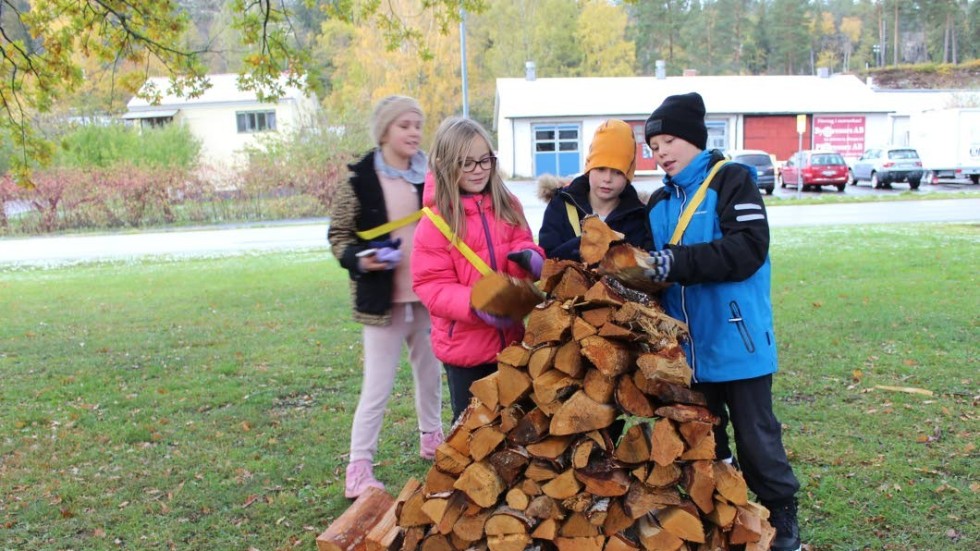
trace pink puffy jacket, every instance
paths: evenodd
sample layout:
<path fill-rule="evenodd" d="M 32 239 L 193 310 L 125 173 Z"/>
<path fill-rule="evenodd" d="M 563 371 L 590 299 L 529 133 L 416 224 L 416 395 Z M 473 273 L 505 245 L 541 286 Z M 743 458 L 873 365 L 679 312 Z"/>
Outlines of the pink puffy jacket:
<path fill-rule="evenodd" d="M 471 367 L 495 362 L 497 354 L 506 346 L 523 338 L 524 330 L 522 324 L 507 330 L 499 330 L 483 322 L 472 313 L 470 306 L 470 295 L 472 287 L 481 276 L 480 272 L 454 247 L 431 221 L 423 215 L 415 232 L 411 262 L 413 289 L 430 312 L 432 350 L 440 361 L 458 367 Z M 519 277 L 527 277 L 527 272 L 506 258 L 508 253 L 524 249 L 532 249 L 544 256 L 543 250 L 534 243 L 532 234 L 528 228 L 515 226 L 495 218 L 489 196 L 463 196 L 466 219 L 466 234 L 463 241 L 495 271 Z M 435 211 L 433 190 L 429 175 L 426 184 L 424 203 Z M 516 196 L 513 203 L 522 210 Z"/>

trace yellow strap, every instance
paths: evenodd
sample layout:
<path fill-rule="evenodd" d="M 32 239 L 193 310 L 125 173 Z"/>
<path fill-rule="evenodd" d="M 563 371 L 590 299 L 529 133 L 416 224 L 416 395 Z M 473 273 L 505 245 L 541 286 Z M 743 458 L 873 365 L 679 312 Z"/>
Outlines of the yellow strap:
<path fill-rule="evenodd" d="M 669 243 L 675 245 L 679 243 L 683 234 L 688 226 L 696 210 L 706 195 L 710 182 L 723 165 L 727 164 L 729 160 L 716 163 L 703 182 L 693 196 L 691 201 L 684 210 L 679 219 Z"/>
<path fill-rule="evenodd" d="M 441 216 L 434 212 L 428 207 L 423 207 L 422 211 L 430 221 L 431 220 L 447 239 L 451 243 L 458 249 L 481 274 L 486 275 L 493 271 L 466 243 L 456 237 L 450 229 L 447 223 Z"/>
<path fill-rule="evenodd" d="M 566 209 L 568 218 L 571 225 L 576 236 L 577 237 L 581 236 L 581 225 L 579 217 L 577 208 L 570 202 L 566 202 Z"/>
<path fill-rule="evenodd" d="M 370 240 L 412 223 L 420 219 L 422 214 L 420 210 L 402 218 L 392 221 L 386 223 L 370 229 L 355 233 L 361 240 Z"/>

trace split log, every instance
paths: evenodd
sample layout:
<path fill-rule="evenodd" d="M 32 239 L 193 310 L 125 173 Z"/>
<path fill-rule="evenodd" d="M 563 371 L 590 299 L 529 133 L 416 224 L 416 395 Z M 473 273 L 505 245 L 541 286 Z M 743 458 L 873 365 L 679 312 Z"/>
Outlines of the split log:
<path fill-rule="evenodd" d="M 725 530 L 730 530 L 733 524 L 737 511 L 736 507 L 716 494 L 713 498 L 714 504 L 713 510 L 707 514 L 708 520 L 717 526 Z"/>
<path fill-rule="evenodd" d="M 615 497 L 625 495 L 630 487 L 630 479 L 625 469 L 615 467 L 609 462 L 592 464 L 580 469 L 574 469 L 575 478 L 584 485 L 585 490 L 595 496 L 604 497 Z"/>
<path fill-rule="evenodd" d="M 405 528 L 430 525 L 430 518 L 423 512 L 422 507 L 425 501 L 425 497 L 421 490 L 417 488 L 403 503 L 399 503 L 396 512 L 397 521 L 398 525 Z M 406 543 L 408 538 L 406 533 Z"/>
<path fill-rule="evenodd" d="M 672 463 L 680 457 L 684 451 L 684 444 L 681 438 L 670 419 L 663 418 L 656 421 L 652 432 L 651 455 L 650 459 L 658 465 L 664 466 Z"/>
<path fill-rule="evenodd" d="M 395 502 L 391 495 L 383 490 L 372 487 L 358 497 L 351 506 L 322 533 L 316 539 L 317 551 L 362 551 L 366 550 L 365 539 L 368 533 L 386 513 Z"/>
<path fill-rule="evenodd" d="M 609 285 L 608 281 L 602 279 L 594 284 L 586 293 L 583 299 L 587 305 L 600 306 L 619 306 L 625 303 L 626 299 Z"/>
<path fill-rule="evenodd" d="M 504 348 L 497 356 L 497 361 L 516 367 L 525 367 L 528 363 L 531 351 L 520 344 L 513 344 Z"/>
<path fill-rule="evenodd" d="M 611 245 L 623 241 L 625 237 L 622 233 L 613 230 L 597 216 L 591 215 L 583 218 L 579 252 L 582 260 L 586 265 L 596 264 L 604 258 Z"/>
<path fill-rule="evenodd" d="M 693 374 L 682 348 L 678 346 L 642 354 L 637 358 L 637 365 L 648 380 L 655 381 L 662 381 L 690 387 Z"/>
<path fill-rule="evenodd" d="M 542 346 L 537 348 L 532 352 L 528 362 L 527 369 L 528 375 L 533 379 L 537 377 L 542 373 L 552 368 L 558 348 L 557 346 Z"/>
<path fill-rule="evenodd" d="M 530 313 L 523 343 L 531 348 L 544 344 L 561 342 L 570 331 L 573 320 L 573 314 L 558 301 L 550 301 L 544 305 L 536 308 Z"/>
<path fill-rule="evenodd" d="M 608 321 L 610 320 L 614 312 L 614 308 L 609 306 L 604 306 L 600 307 L 587 309 L 580 312 L 579 315 L 582 319 L 594 327 L 600 327 Z"/>
<path fill-rule="evenodd" d="M 580 269 L 580 264 L 574 261 L 569 260 L 549 259 L 545 259 L 539 281 L 539 287 L 542 292 L 547 293 L 551 293 L 554 288 L 560 281 L 563 276 L 566 269 Z"/>
<path fill-rule="evenodd" d="M 618 378 L 615 394 L 616 402 L 622 410 L 634 416 L 650 418 L 654 415 L 654 409 L 648 397 L 636 386 L 631 377 L 627 376 L 623 376 Z"/>
<path fill-rule="evenodd" d="M 541 486 L 544 494 L 557 500 L 567 499 L 575 495 L 583 488 L 576 478 L 573 469 L 569 469 Z"/>
<path fill-rule="evenodd" d="M 518 448 L 508 448 L 496 452 L 491 455 L 488 460 L 498 474 L 507 486 L 512 485 L 528 465 L 530 459 L 526 451 Z"/>
<path fill-rule="evenodd" d="M 676 463 L 671 463 L 667 465 L 660 465 L 654 464 L 650 470 L 650 472 L 645 481 L 647 485 L 657 488 L 664 488 L 673 486 L 681 480 L 683 473 L 681 467 Z"/>
<path fill-rule="evenodd" d="M 470 386 L 470 390 L 471 394 L 487 407 L 491 409 L 495 409 L 499 403 L 499 397 L 497 384 L 497 380 L 499 376 L 499 371 L 473 382 Z"/>
<path fill-rule="evenodd" d="M 574 378 L 579 378 L 583 377 L 586 367 L 583 362 L 579 342 L 572 340 L 561 345 L 557 350 L 554 360 L 554 367 Z"/>
<path fill-rule="evenodd" d="M 674 488 L 654 488 L 646 485 L 639 481 L 634 481 L 631 485 L 630 489 L 623 501 L 624 510 L 635 520 L 652 511 L 671 505 L 678 505 L 682 502 L 679 492 Z"/>
<path fill-rule="evenodd" d="M 601 536 L 594 536 L 596 537 L 570 538 L 556 537 L 554 540 L 555 547 L 560 551 L 602 551 L 605 542 L 605 538 Z"/>
<path fill-rule="evenodd" d="M 458 489 L 463 491 L 472 502 L 482 507 L 489 507 L 495 504 L 498 496 L 505 490 L 505 484 L 503 480 L 489 462 L 481 461 L 469 464 L 453 486 Z"/>
<path fill-rule="evenodd" d="M 409 497 L 419 489 L 420 483 L 414 478 L 410 478 L 403 487 L 391 505 L 368 532 L 365 539 L 365 545 L 366 551 L 396 551 L 400 546 L 402 539 L 402 530 L 397 524 L 397 511 L 398 505 L 407 501 Z"/>
<path fill-rule="evenodd" d="M 507 434 L 507 440 L 513 444 L 524 446 L 543 440 L 548 435 L 551 418 L 547 415 L 539 408 L 534 408 L 527 415 L 523 416 L 514 428 Z"/>
<path fill-rule="evenodd" d="M 554 518 L 545 518 L 534 530 L 531 535 L 533 539 L 552 541 L 556 538 L 558 530 L 558 521 Z"/>
<path fill-rule="evenodd" d="M 711 512 L 714 508 L 713 493 L 714 495 L 714 484 L 713 467 L 711 461 L 694 461 L 685 466 L 686 482 L 684 487 L 687 494 L 700 510 L 707 514 Z"/>
<path fill-rule="evenodd" d="M 498 446 L 505 439 L 506 435 L 492 426 L 485 426 L 472 433 L 470 440 L 470 456 L 475 461 L 481 461 L 492 453 Z"/>
<path fill-rule="evenodd" d="M 525 517 L 514 510 L 513 512 L 495 512 L 486 520 L 485 531 L 487 538 L 487 544 L 490 551 L 523 551 L 531 541 L 528 522 Z"/>
<path fill-rule="evenodd" d="M 577 391 L 566 401 L 552 418 L 550 424 L 550 433 L 559 436 L 586 432 L 607 427 L 613 423 L 617 416 L 617 409 L 611 405 L 597 402 L 586 395 L 584 391 Z"/>
<path fill-rule="evenodd" d="M 468 542 L 475 542 L 484 538 L 485 534 L 484 529 L 485 523 L 492 511 L 489 508 L 471 516 L 465 516 L 460 517 L 453 527 L 453 534 L 461 540 Z"/>
<path fill-rule="evenodd" d="M 609 276 L 620 281 L 627 286 L 651 294 L 657 293 L 668 287 L 671 283 L 654 281 L 645 273 L 649 268 L 645 260 L 650 256 L 649 252 L 626 243 L 621 243 L 610 247 L 599 263 L 598 270 L 600 274 Z"/>
<path fill-rule="evenodd" d="M 644 516 L 637 521 L 637 534 L 645 550 L 654 551 L 675 551 L 681 549 L 684 545 L 684 540 L 666 530 L 664 530 L 654 518 L 650 516 Z"/>
<path fill-rule="evenodd" d="M 747 484 L 742 476 L 735 467 L 723 461 L 715 461 L 713 464 L 713 472 L 716 490 L 724 499 L 736 505 L 745 505 L 748 503 L 747 492 Z"/>
<path fill-rule="evenodd" d="M 590 336 L 580 341 L 581 353 L 605 376 L 614 377 L 626 372 L 630 368 L 632 361 L 632 355 L 628 347 L 621 343 L 598 336 Z"/>
<path fill-rule="evenodd" d="M 615 450 L 615 456 L 617 460 L 625 464 L 639 464 L 649 461 L 651 453 L 651 433 L 649 423 L 643 422 L 632 426 L 625 432 Z"/>
<path fill-rule="evenodd" d="M 514 278 L 498 272 L 490 272 L 479 279 L 474 285 L 471 292 L 471 305 L 474 309 L 495 315 L 508 317 L 515 320 L 522 320 L 540 303 L 544 300 L 544 296 L 530 281 Z"/>
<path fill-rule="evenodd" d="M 553 460 L 557 460 L 568 448 L 572 440 L 572 436 L 550 436 L 538 442 L 533 443 L 526 446 L 527 451 L 531 456 L 542 459 Z"/>
<path fill-rule="evenodd" d="M 583 270 L 576 267 L 570 267 L 565 269 L 560 279 L 551 292 L 551 298 L 559 301 L 563 301 L 583 297 L 593 283 Z"/>
<path fill-rule="evenodd" d="M 686 541 L 699 543 L 703 543 L 705 539 L 703 524 L 698 516 L 682 506 L 671 506 L 662 510 L 657 513 L 657 519 L 664 530 Z"/>
<path fill-rule="evenodd" d="M 531 378 L 522 370 L 503 363 L 498 363 L 498 371 L 499 375 L 497 381 L 498 399 L 501 406 L 509 406 L 527 395 L 531 390 Z"/>
<path fill-rule="evenodd" d="M 705 407 L 695 406 L 683 404 L 675 404 L 657 408 L 655 412 L 657 416 L 668 418 L 680 423 L 695 421 L 717 424 L 719 420 Z"/>
<path fill-rule="evenodd" d="M 616 379 L 605 375 L 593 368 L 589 368 L 585 373 L 583 384 L 583 390 L 589 398 L 599 403 L 607 404 L 611 403 L 614 395 L 616 384 Z"/>

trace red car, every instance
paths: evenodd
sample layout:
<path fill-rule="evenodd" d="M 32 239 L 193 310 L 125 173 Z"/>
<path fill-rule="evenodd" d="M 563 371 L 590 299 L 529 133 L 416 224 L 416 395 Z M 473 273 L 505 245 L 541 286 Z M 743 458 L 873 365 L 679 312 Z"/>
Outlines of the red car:
<path fill-rule="evenodd" d="M 783 165 L 779 178 L 781 187 L 802 185 L 803 191 L 808 191 L 814 187 L 819 188 L 826 185 L 836 186 L 838 191 L 843 192 L 849 180 L 849 169 L 843 157 L 838 153 L 832 151 L 812 150 L 805 150 L 796 153 Z"/>

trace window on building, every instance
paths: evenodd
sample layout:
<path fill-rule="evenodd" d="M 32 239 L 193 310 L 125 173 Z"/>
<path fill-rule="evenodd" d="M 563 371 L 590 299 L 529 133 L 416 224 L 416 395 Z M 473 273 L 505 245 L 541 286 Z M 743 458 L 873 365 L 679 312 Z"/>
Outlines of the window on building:
<path fill-rule="evenodd" d="M 707 133 L 708 133 L 707 142 L 707 150 L 718 149 L 724 150 L 729 149 L 727 135 L 727 123 L 724 121 L 706 121 Z"/>
<path fill-rule="evenodd" d="M 236 115 L 238 133 L 250 133 L 276 130 L 276 112 L 273 110 L 263 111 L 237 112 Z"/>

